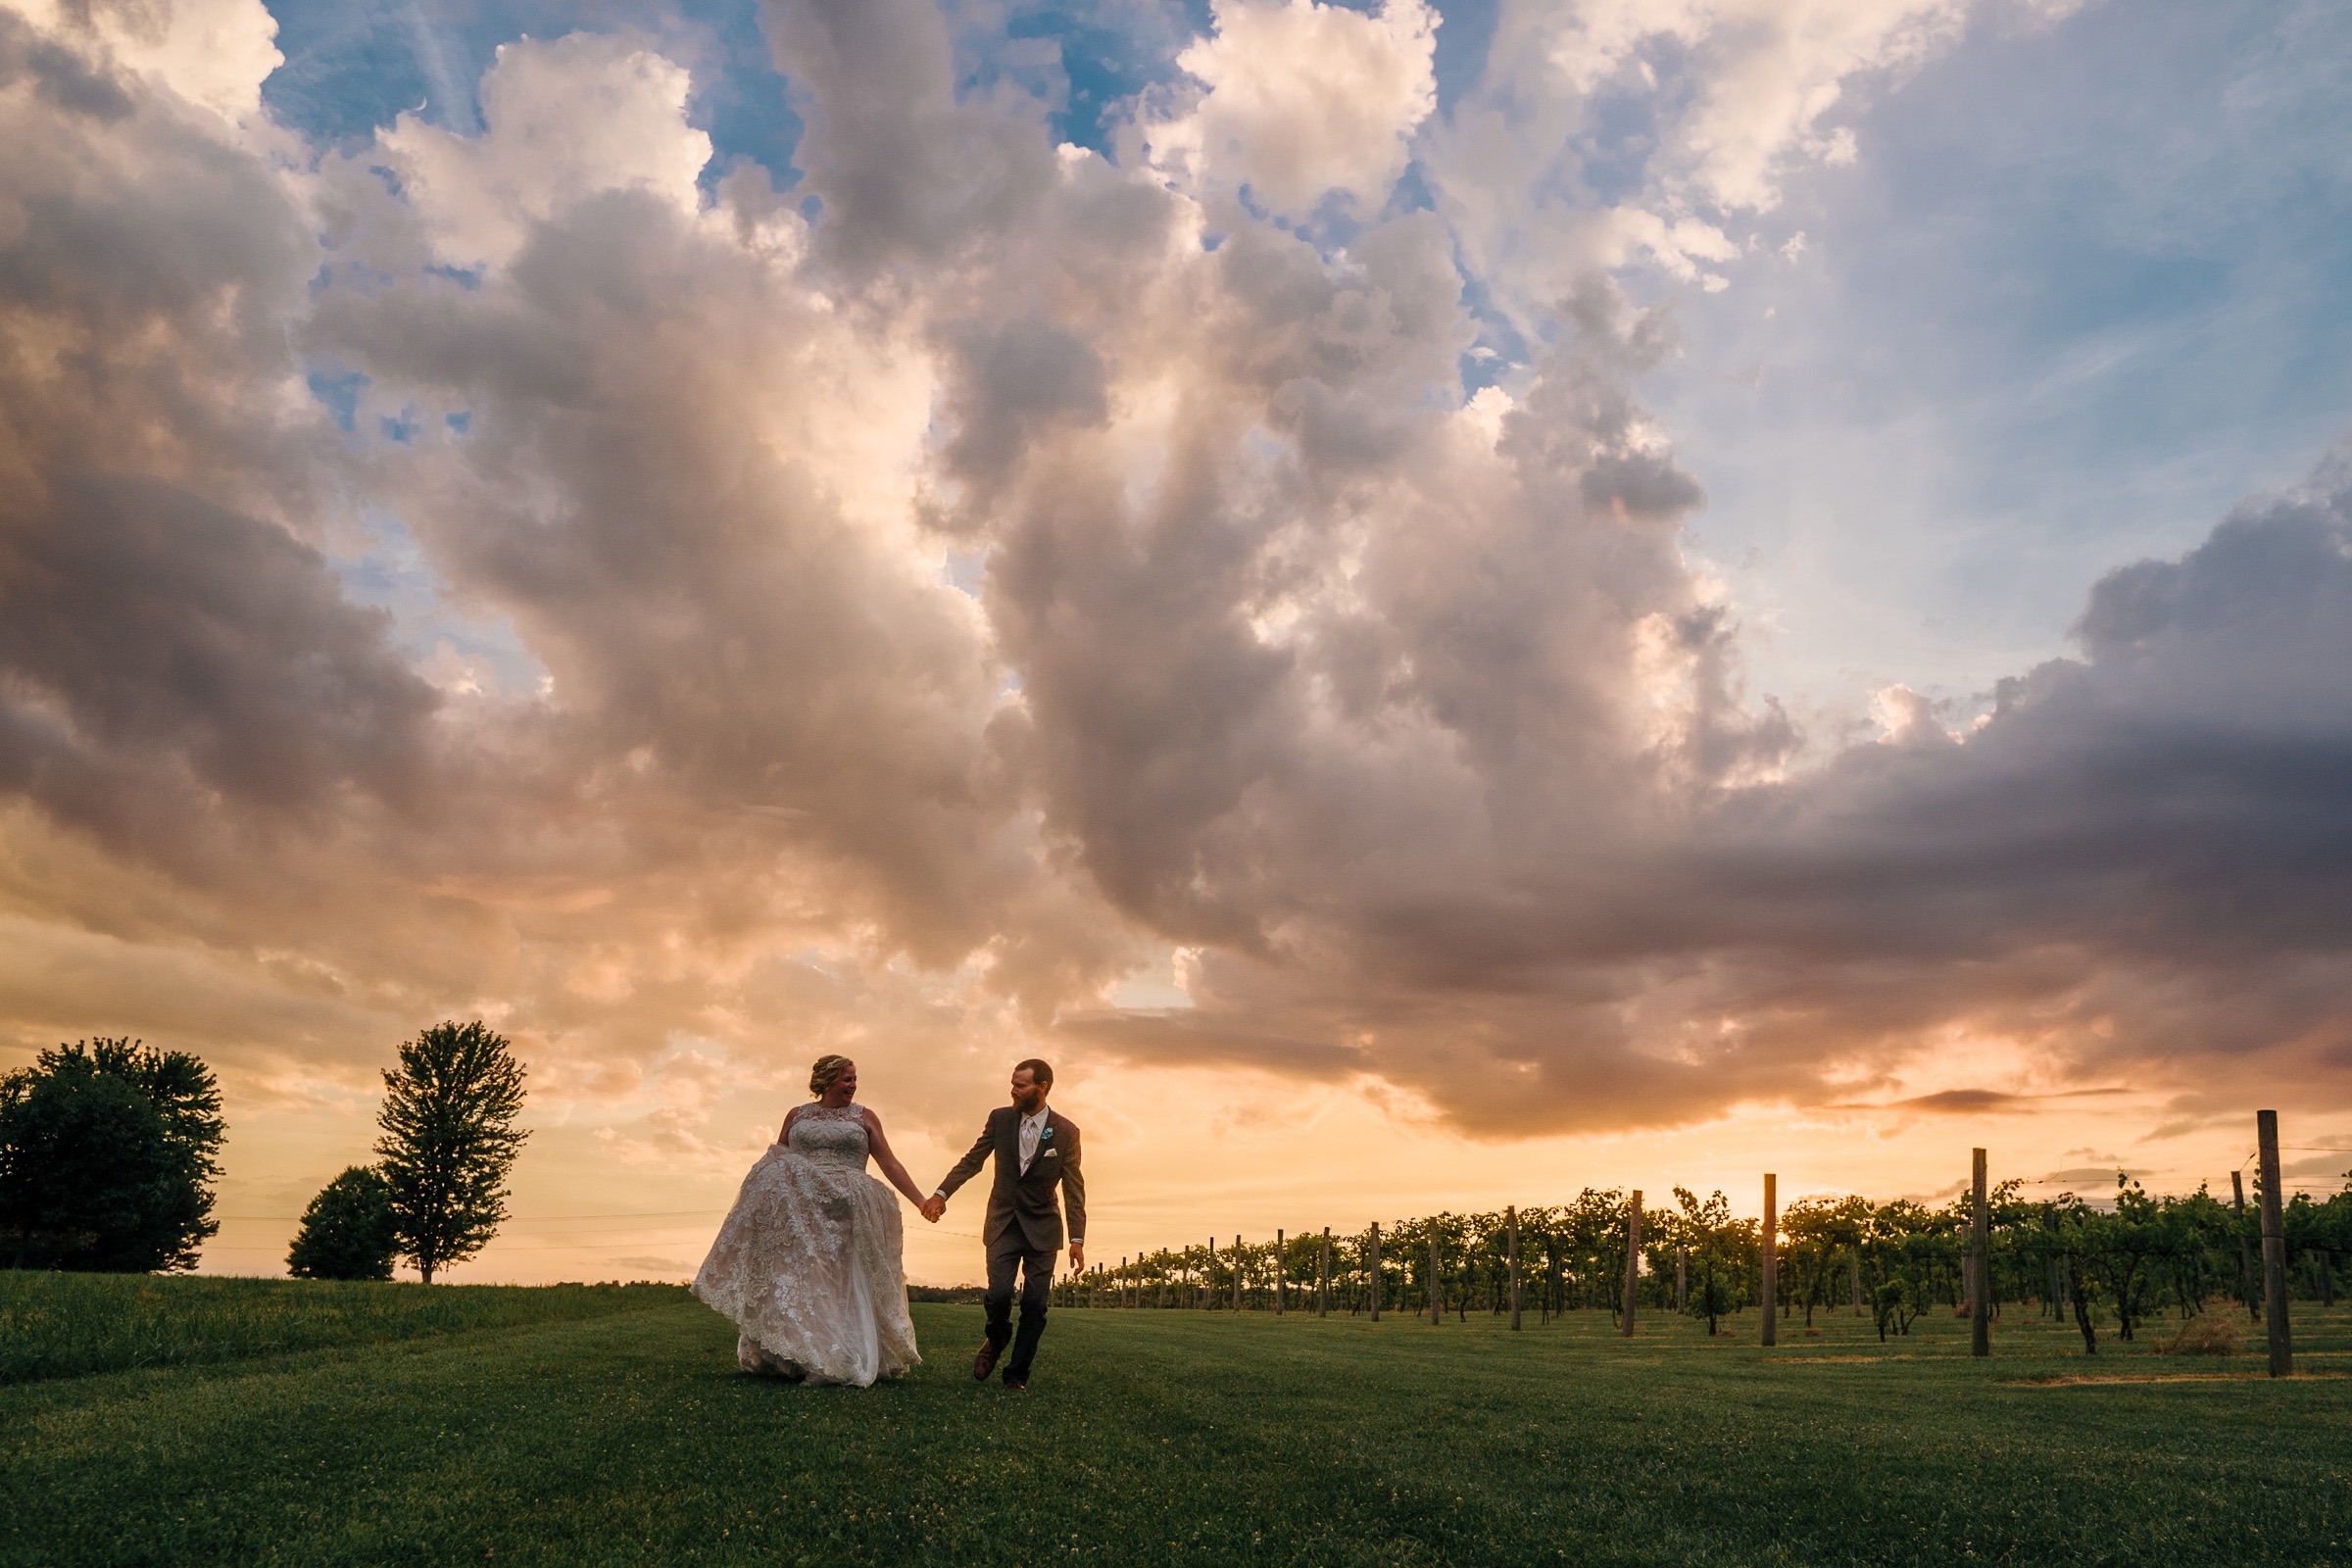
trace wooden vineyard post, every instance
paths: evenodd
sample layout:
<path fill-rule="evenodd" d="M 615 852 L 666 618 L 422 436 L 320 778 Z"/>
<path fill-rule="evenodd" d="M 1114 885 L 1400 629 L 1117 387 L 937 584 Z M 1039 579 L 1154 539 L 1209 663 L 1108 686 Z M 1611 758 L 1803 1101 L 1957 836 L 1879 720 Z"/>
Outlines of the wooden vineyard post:
<path fill-rule="evenodd" d="M 1382 1301 L 1380 1230 L 1377 1222 L 1372 1222 L 1370 1234 L 1370 1320 L 1375 1323 L 1380 1320 Z"/>
<path fill-rule="evenodd" d="M 1777 1343 L 1778 1293 L 1777 1288 L 1777 1175 L 1767 1172 L 1763 1178 L 1763 1215 L 1761 1237 L 1761 1289 L 1763 1311 L 1761 1345 L 1773 1348 Z"/>
<path fill-rule="evenodd" d="M 1989 1356 L 1990 1298 L 1988 1257 L 1987 1160 L 1985 1149 L 1972 1151 L 1973 1202 L 1970 1245 L 1971 1274 L 1971 1356 Z"/>
<path fill-rule="evenodd" d="M 1217 1243 L 1213 1234 L 1207 1244 L 1201 1281 L 1200 1301 L 1203 1310 L 1213 1309 L 1215 1302 L 1212 1268 Z"/>
<path fill-rule="evenodd" d="M 2254 1288 L 2250 1244 L 2245 1232 L 2246 1212 L 2241 1170 L 2232 1170 L 2231 1179 L 2238 1228 L 2238 1268 L 2240 1297 L 2251 1318 L 2258 1317 Z"/>
<path fill-rule="evenodd" d="M 1278 1228 L 1275 1254 L 1275 1315 L 1283 1315 L 1285 1307 L 1286 1264 L 1285 1250 L 1285 1231 Z"/>
<path fill-rule="evenodd" d="M 1676 1309 L 1679 1313 L 1688 1311 L 1688 1246 L 1678 1245 L 1676 1250 Z"/>
<path fill-rule="evenodd" d="M 1628 1255 L 1624 1288 L 1623 1314 L 1620 1332 L 1629 1339 L 1634 1333 L 1641 1242 L 1642 1210 L 1642 1190 L 1633 1190 L 1628 1213 L 1627 1234 Z"/>
<path fill-rule="evenodd" d="M 1443 1296 L 1440 1269 L 1440 1247 L 1438 1230 L 1433 1220 L 1430 1231 L 1430 1276 L 1429 1280 L 1430 1305 L 1433 1325 L 1441 1324 Z"/>
<path fill-rule="evenodd" d="M 1237 1234 L 1234 1251 L 1234 1285 L 1233 1307 L 1237 1313 L 1244 1309 L 1244 1276 L 1243 1238 Z"/>
<path fill-rule="evenodd" d="M 2285 1250 L 2282 1225 L 2281 1178 L 2276 1110 L 2257 1111 L 2265 1308 L 2271 1377 L 2285 1377 L 2293 1371 L 2288 1310 Z"/>
<path fill-rule="evenodd" d="M 1330 1228 L 1326 1226 L 1322 1234 L 1317 1292 L 1317 1316 L 1328 1316 L 1331 1262 L 1331 1239 Z"/>
<path fill-rule="evenodd" d="M 1521 1330 L 1521 1285 L 1518 1224 L 1514 1205 L 1506 1206 L 1506 1233 L 1510 1324 L 1511 1331 Z"/>
<path fill-rule="evenodd" d="M 1863 1299 L 1860 1261 L 1860 1253 L 1858 1250 L 1850 1260 L 1850 1272 L 1852 1306 L 1852 1315 L 1859 1317 L 1863 1315 L 1864 1306 Z"/>

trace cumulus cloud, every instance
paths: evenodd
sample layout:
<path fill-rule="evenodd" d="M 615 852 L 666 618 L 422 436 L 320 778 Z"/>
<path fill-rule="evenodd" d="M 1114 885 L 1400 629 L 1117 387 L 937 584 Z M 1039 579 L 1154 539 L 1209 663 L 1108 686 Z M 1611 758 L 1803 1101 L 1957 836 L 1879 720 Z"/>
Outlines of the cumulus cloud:
<path fill-rule="evenodd" d="M 690 216 L 699 206 L 698 176 L 710 156 L 710 138 L 682 122 L 691 80 L 686 70 L 656 54 L 593 34 L 576 34 L 548 44 L 505 44 L 481 87 L 482 136 L 461 136 L 405 113 L 378 139 L 377 154 L 408 191 L 440 259 L 462 267 L 509 263 L 536 225 L 564 205 L 604 191 L 635 191 Z"/>
<path fill-rule="evenodd" d="M 445 1010 L 480 1011 L 522 1037 L 553 1095 L 634 1117 L 620 1153 L 723 1165 L 744 1138 L 727 1097 L 822 1049 L 848 1049 L 896 1073 L 917 1114 L 944 1117 L 1029 1049 L 1383 1082 L 1486 1134 L 1686 1120 L 1752 1101 L 1886 1103 L 1902 1063 L 1992 1039 L 2033 1051 L 2053 1084 L 2142 1079 L 2186 1101 L 2344 1057 L 2345 769 L 2352 487 L 2333 466 L 2296 496 L 2251 505 L 2180 560 L 2124 567 L 2090 597 L 2076 658 L 2020 674 L 1973 729 L 1902 686 L 1881 692 L 1872 741 L 1817 751 L 1741 676 L 1738 611 L 1681 551 L 1704 491 L 1636 394 L 1675 338 L 1615 274 L 1702 278 L 1789 159 L 1841 157 L 1829 117 L 1847 81 L 1913 63 L 1954 24 L 1943 5 L 1506 9 L 1485 83 L 1432 128 L 1428 12 L 1231 4 L 1183 61 L 1199 93 L 1133 105 L 1134 157 L 1054 145 L 1035 101 L 959 90 L 949 28 L 925 0 L 775 10 L 777 58 L 807 95 L 795 199 L 755 169 L 706 187 L 686 71 L 642 44 L 588 35 L 507 44 L 483 81 L 478 134 L 400 119 L 367 147 L 294 157 L 234 90 L 149 73 L 105 34 L 43 16 L 0 36 L 0 916 L 49 932 L 39 978 L 8 981 L 13 1028 L 36 1039 L 110 963 L 257 1021 L 247 1071 L 355 1071 L 360 1040 Z M 414 538 L 446 612 L 511 625 L 542 687 L 425 682 L 396 615 L 362 605 L 337 570 L 376 518 Z M 1481 291 L 1511 297 L 1543 346 L 1500 383 L 1464 395 Z M 1650 95 L 1656 158 L 1611 192 L 1588 137 L 1606 97 Z M 1188 1007 L 1115 1007 L 1102 999 L 1176 947 Z M 2013 1086 L 1906 1097 L 1916 1111 L 2010 1105 Z M 1435 211 L 1389 204 L 1414 155 L 1441 195 Z M 350 388 L 346 430 L 306 390 L 311 375 Z M 1298 222 L 1341 191 L 1346 223 Z"/>
<path fill-rule="evenodd" d="M 258 116 L 262 81 L 283 61 L 274 44 L 276 24 L 265 7 L 250 0 L 174 0 L 167 5 L 122 0 L 24 0 L 14 9 L 33 32 L 47 36 L 47 49 L 40 52 L 53 69 L 77 72 L 76 56 L 92 56 L 100 70 L 112 68 L 135 74 L 163 90 L 234 122 Z"/>
<path fill-rule="evenodd" d="M 1434 14 L 1417 0 L 1386 0 L 1370 14 L 1308 0 L 1215 0 L 1212 30 L 1179 55 L 1177 63 L 1202 85 L 1201 95 L 1185 111 L 1149 123 L 1146 146 L 1155 166 L 1211 189 L 1247 189 L 1260 206 L 1285 214 L 1305 214 L 1334 191 L 1354 204 L 1377 207 L 1404 169 L 1407 141 L 1435 107 Z"/>

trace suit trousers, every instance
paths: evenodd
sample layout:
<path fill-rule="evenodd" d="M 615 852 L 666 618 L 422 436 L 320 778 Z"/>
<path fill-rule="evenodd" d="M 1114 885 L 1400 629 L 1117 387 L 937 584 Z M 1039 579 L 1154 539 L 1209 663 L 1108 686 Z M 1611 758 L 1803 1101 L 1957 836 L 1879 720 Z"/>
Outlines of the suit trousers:
<path fill-rule="evenodd" d="M 1057 1249 L 1038 1250 L 1030 1248 L 1018 1224 L 1012 1224 L 988 1247 L 986 1257 L 988 1282 L 984 1298 L 987 1342 L 1002 1348 L 1009 1340 L 1013 1348 L 1004 1375 L 1018 1382 L 1027 1378 L 1045 1324 Z M 1018 1333 L 1014 1333 L 1010 1317 L 1016 1267 L 1022 1275 Z"/>

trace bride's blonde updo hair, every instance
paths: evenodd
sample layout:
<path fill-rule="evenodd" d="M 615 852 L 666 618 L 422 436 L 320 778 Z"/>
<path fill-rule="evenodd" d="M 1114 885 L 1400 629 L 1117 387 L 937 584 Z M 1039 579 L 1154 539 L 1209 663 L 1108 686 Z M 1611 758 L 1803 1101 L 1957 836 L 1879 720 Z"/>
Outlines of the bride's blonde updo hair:
<path fill-rule="evenodd" d="M 826 1054 L 816 1059 L 812 1066 L 809 1082 L 809 1092 L 812 1097 L 821 1099 L 854 1063 L 853 1058 L 838 1054 Z"/>

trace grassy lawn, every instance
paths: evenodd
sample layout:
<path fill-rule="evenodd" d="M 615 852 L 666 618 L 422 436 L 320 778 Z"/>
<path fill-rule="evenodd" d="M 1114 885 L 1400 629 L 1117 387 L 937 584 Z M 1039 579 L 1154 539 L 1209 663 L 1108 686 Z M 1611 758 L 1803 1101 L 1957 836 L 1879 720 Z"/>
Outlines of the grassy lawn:
<path fill-rule="evenodd" d="M 649 1286 L 476 1287 L 430 1291 L 422 1286 L 124 1275 L 85 1275 L 0 1270 L 0 1385 L 122 1370 L 232 1361 L 295 1350 L 386 1342 L 517 1324 L 539 1325 L 673 1300 L 674 1290 Z"/>
<path fill-rule="evenodd" d="M 501 1563 L 1042 1564 L 1056 1561 L 1309 1564 L 1745 1563 L 2340 1563 L 2352 1560 L 2352 1311 L 2300 1314 L 2309 1377 L 2272 1384 L 2255 1357 L 2180 1360 L 2105 1345 L 2095 1360 L 2069 1352 L 2071 1335 L 2026 1320 L 2003 1326 L 1989 1363 L 1965 1356 L 1965 1325 L 1936 1318 L 1887 1348 L 1850 1317 L 1760 1351 L 1752 1313 L 1714 1343 L 1694 1324 L 1652 1322 L 1629 1345 L 1590 1312 L 1514 1336 L 1497 1324 L 1065 1310 L 1056 1313 L 1028 1395 L 974 1385 L 965 1368 L 978 1309 L 917 1305 L 928 1362 L 901 1385 L 867 1392 L 791 1388 L 735 1373 L 731 1327 L 676 1290 L 520 1292 L 470 1326 L 417 1317 L 416 1333 L 293 1348 L 252 1335 L 234 1359 L 19 1381 L 0 1389 L 0 1563 Z M 303 1287 L 145 1281 L 166 1299 L 184 1287 L 281 1293 L 271 1310 L 300 1316 Z"/>

